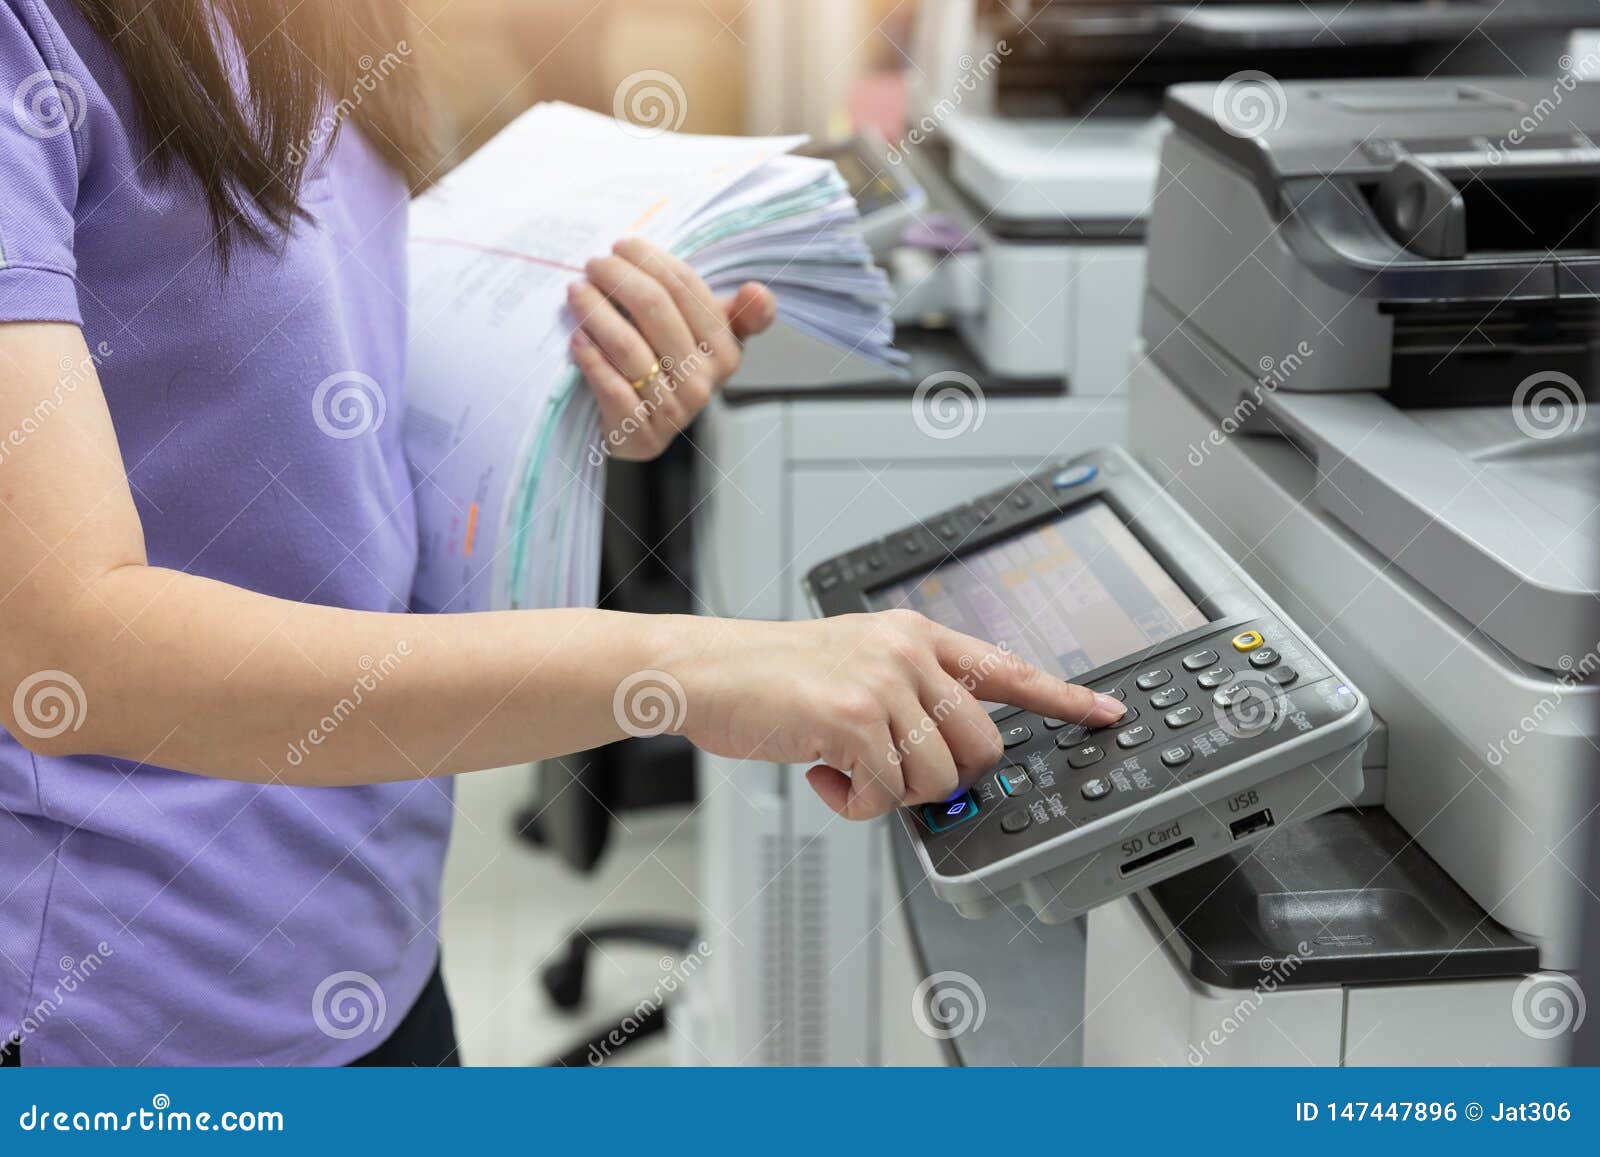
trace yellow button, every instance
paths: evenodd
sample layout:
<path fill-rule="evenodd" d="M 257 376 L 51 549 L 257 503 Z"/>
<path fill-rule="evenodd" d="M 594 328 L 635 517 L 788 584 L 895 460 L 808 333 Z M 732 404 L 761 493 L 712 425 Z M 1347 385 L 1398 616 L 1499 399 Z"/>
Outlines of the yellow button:
<path fill-rule="evenodd" d="M 1260 647 L 1264 641 L 1263 637 L 1259 632 L 1252 630 L 1240 633 L 1232 639 L 1232 645 L 1238 652 L 1248 652 Z"/>

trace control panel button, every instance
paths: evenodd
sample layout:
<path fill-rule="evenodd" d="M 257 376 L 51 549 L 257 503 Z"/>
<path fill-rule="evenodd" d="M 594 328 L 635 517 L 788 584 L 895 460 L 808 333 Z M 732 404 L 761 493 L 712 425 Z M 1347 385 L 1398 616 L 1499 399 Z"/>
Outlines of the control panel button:
<path fill-rule="evenodd" d="M 979 811 L 977 802 L 969 792 L 942 803 L 924 805 L 923 812 L 924 822 L 936 833 L 949 830 L 976 817 Z"/>
<path fill-rule="evenodd" d="M 1111 792 L 1111 784 L 1103 778 L 1094 778 L 1087 781 L 1082 785 L 1081 794 L 1087 800 L 1098 800 L 1103 798 Z"/>
<path fill-rule="evenodd" d="M 1268 647 L 1261 647 L 1250 654 L 1249 659 L 1251 666 L 1260 669 L 1270 668 L 1278 663 L 1282 657 L 1275 649 Z"/>
<path fill-rule="evenodd" d="M 903 552 L 908 555 L 915 555 L 920 553 L 923 549 L 922 544 L 915 534 L 907 534 L 900 537 L 899 544 Z"/>
<path fill-rule="evenodd" d="M 819 593 L 826 593 L 838 585 L 841 580 L 837 574 L 830 573 L 820 577 L 817 581 L 816 586 Z"/>
<path fill-rule="evenodd" d="M 1125 749 L 1139 746 L 1154 738 L 1154 734 L 1148 726 L 1142 724 L 1124 730 L 1118 733 L 1116 741 L 1118 746 Z"/>
<path fill-rule="evenodd" d="M 1118 686 L 1112 688 L 1096 689 L 1097 693 L 1107 695 L 1119 701 L 1125 701 L 1126 695 L 1122 687 Z"/>
<path fill-rule="evenodd" d="M 1171 682 L 1173 675 L 1168 669 L 1158 668 L 1141 673 L 1135 680 L 1137 688 L 1142 691 L 1150 691 L 1163 686 Z"/>
<path fill-rule="evenodd" d="M 1027 808 L 1020 808 L 1007 813 L 1001 818 L 1000 825 L 1002 832 L 1009 834 L 1015 834 L 1023 831 L 1031 825 L 1031 817 Z"/>
<path fill-rule="evenodd" d="M 1210 690 L 1220 687 L 1233 678 L 1233 672 L 1225 666 L 1217 666 L 1206 671 L 1197 677 L 1197 683 L 1203 689 Z"/>
<path fill-rule="evenodd" d="M 1043 723 L 1045 728 L 1052 731 L 1061 729 L 1070 726 L 1067 720 L 1055 718 L 1044 718 Z"/>
<path fill-rule="evenodd" d="M 1098 469 L 1095 465 L 1086 463 L 1067 467 L 1058 472 L 1053 476 L 1051 484 L 1056 489 L 1066 489 L 1082 485 L 1093 480 L 1098 475 Z"/>
<path fill-rule="evenodd" d="M 991 720 L 997 723 L 997 724 L 1022 712 L 1024 708 L 1009 706 L 1003 706 L 990 713 Z"/>
<path fill-rule="evenodd" d="M 1000 729 L 1003 747 L 1009 749 L 1029 741 L 1032 737 L 1033 733 L 1030 727 L 1020 722 Z"/>
<path fill-rule="evenodd" d="M 1241 652 L 1250 652 L 1262 646 L 1265 640 L 1259 631 L 1249 630 L 1235 635 L 1231 641 L 1235 650 Z"/>
<path fill-rule="evenodd" d="M 1078 747 L 1069 753 L 1068 760 L 1069 768 L 1080 769 L 1093 765 L 1103 759 L 1105 754 L 1101 747 L 1091 744 Z"/>
<path fill-rule="evenodd" d="M 1268 672 L 1266 678 L 1276 686 L 1285 687 L 1291 685 L 1298 679 L 1298 672 L 1287 666 L 1281 666 Z"/>
<path fill-rule="evenodd" d="M 1116 719 L 1095 729 L 1099 731 L 1114 728 L 1120 728 L 1139 719 L 1139 709 L 1132 704 L 1124 704 L 1124 713 Z"/>
<path fill-rule="evenodd" d="M 1162 689 L 1151 696 L 1150 704 L 1154 709 L 1162 710 L 1172 707 L 1183 701 L 1187 698 L 1187 691 L 1181 686 L 1175 684 Z"/>
<path fill-rule="evenodd" d="M 1188 744 L 1176 744 L 1163 750 L 1161 754 L 1162 763 L 1169 768 L 1175 768 L 1185 765 L 1192 757 L 1192 752 Z"/>
<path fill-rule="evenodd" d="M 1164 717 L 1164 722 L 1168 728 L 1175 729 L 1187 726 L 1199 721 L 1203 715 L 1201 708 L 1193 703 L 1167 713 Z"/>
<path fill-rule="evenodd" d="M 1182 665 L 1185 670 L 1192 672 L 1203 670 L 1218 663 L 1219 657 L 1216 651 L 1207 649 L 1191 653 L 1183 658 Z"/>
<path fill-rule="evenodd" d="M 1031 789 L 1033 785 L 1032 781 L 1025 770 L 1015 765 L 1001 769 L 995 776 L 997 784 L 1007 796 L 1013 796 L 1025 793 Z"/>
<path fill-rule="evenodd" d="M 1067 727 L 1056 739 L 1056 746 L 1063 749 L 1071 748 L 1081 743 L 1089 735 L 1089 729 L 1082 724 L 1074 724 Z"/>
<path fill-rule="evenodd" d="M 1251 686 L 1241 683 L 1231 683 L 1213 692 L 1213 702 L 1219 707 L 1228 708 L 1244 702 L 1253 694 Z"/>

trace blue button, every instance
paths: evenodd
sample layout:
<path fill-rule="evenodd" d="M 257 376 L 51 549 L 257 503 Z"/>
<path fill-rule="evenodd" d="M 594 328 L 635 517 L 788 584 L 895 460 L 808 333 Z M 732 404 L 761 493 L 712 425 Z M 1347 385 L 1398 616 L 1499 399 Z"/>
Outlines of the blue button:
<path fill-rule="evenodd" d="M 936 833 L 946 831 L 977 816 L 979 810 L 977 803 L 970 793 L 965 793 L 944 803 L 923 805 L 923 816 L 930 829 Z"/>
<path fill-rule="evenodd" d="M 1081 485 L 1094 479 L 1098 473 L 1098 467 L 1092 464 L 1079 464 L 1062 469 L 1052 478 L 1052 486 L 1056 489 L 1065 489 Z"/>

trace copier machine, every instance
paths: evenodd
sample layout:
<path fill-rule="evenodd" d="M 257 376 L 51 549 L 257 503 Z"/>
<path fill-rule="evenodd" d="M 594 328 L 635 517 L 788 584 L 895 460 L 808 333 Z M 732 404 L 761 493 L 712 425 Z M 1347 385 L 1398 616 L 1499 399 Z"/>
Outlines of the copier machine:
<path fill-rule="evenodd" d="M 914 357 L 904 382 L 866 372 L 831 350 L 799 349 L 774 336 L 750 344 L 744 369 L 695 427 L 701 481 L 695 526 L 697 604 L 709 613 L 778 619 L 811 615 L 801 580 L 820 561 L 992 488 L 1017 484 L 1050 462 L 1127 440 L 1129 358 L 1143 291 L 1148 204 L 1191 183 L 1157 177 L 1157 160 L 1168 122 L 1158 92 L 1174 79 L 1234 77 L 1233 94 L 1273 93 L 1280 79 L 1314 74 L 1424 73 L 1441 68 L 1556 74 L 1571 30 L 1592 14 L 1588 3 L 1454 0 L 1420 3 L 978 3 L 973 0 L 928 0 L 919 6 L 912 133 L 882 146 L 877 164 L 927 191 L 904 245 L 886 241 L 880 254 L 896 275 L 901 343 Z M 942 1045 L 909 1025 L 907 993 L 930 972 L 924 940 L 976 955 L 967 972 L 994 964 L 992 947 L 957 920 L 939 929 L 897 890 L 882 833 L 840 824 L 809 794 L 799 769 L 700 759 L 704 927 L 716 952 L 695 990 L 672 1011 L 684 1062 L 803 1064 L 940 1060 Z M 1057 954 L 1073 1026 L 1081 1020 L 1083 929 L 1078 922 L 1020 932 L 1033 951 Z M 1039 1026 L 1029 1009 L 990 1002 L 990 1041 Z M 1055 1035 L 1037 1051 L 1053 1063 L 1078 1063 L 1082 1050 Z M 1019 975 L 1039 966 L 1025 953 L 1010 953 Z"/>
<path fill-rule="evenodd" d="M 1167 94 L 1163 174 L 1151 219 L 1149 277 L 1130 404 L 1134 455 L 1369 694 L 1388 747 L 1352 807 L 1271 833 L 1260 845 L 1096 910 L 1088 920 L 1085 1063 L 1459 1064 L 1561 1063 L 1596 979 L 1578 975 L 1580 921 L 1600 918 L 1600 882 L 1586 878 L 1585 825 L 1600 792 L 1600 422 L 1589 412 L 1600 376 L 1600 88 L 1556 78 L 1286 83 L 1273 122 L 1247 135 L 1228 125 L 1212 85 L 1178 85 Z"/>
<path fill-rule="evenodd" d="M 1221 98 L 1244 127 L 1275 113 L 1277 85 L 1294 78 L 1455 74 L 1555 74 L 1573 30 L 1595 16 L 1586 0 L 1386 0 L 1169 3 L 1126 0 L 933 0 L 923 3 L 915 28 L 909 130 L 887 153 L 890 164 L 907 163 L 929 189 L 931 200 L 958 224 L 962 244 L 953 256 L 924 245 L 901 247 L 890 259 L 899 294 L 897 320 L 913 325 L 931 313 L 951 321 L 991 374 L 1014 378 L 1066 378 L 1095 393 L 1108 392 L 1123 379 L 1142 294 L 1145 225 L 1152 198 L 1167 184 L 1187 179 L 1174 169 L 1158 177 L 1160 145 L 1167 129 L 1160 94 L 1174 82 L 1223 81 Z"/>

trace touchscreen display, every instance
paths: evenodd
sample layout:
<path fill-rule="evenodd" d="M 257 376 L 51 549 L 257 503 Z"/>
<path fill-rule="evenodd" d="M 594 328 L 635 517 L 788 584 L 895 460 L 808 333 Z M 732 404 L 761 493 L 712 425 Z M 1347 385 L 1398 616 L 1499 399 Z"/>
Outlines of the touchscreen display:
<path fill-rule="evenodd" d="M 943 564 L 922 576 L 872 593 L 868 600 L 875 610 L 907 606 L 956 630 L 1006 646 L 1043 669 L 1068 679 L 1206 624 L 1207 617 L 1105 503 L 1094 500 L 1055 521 Z"/>

